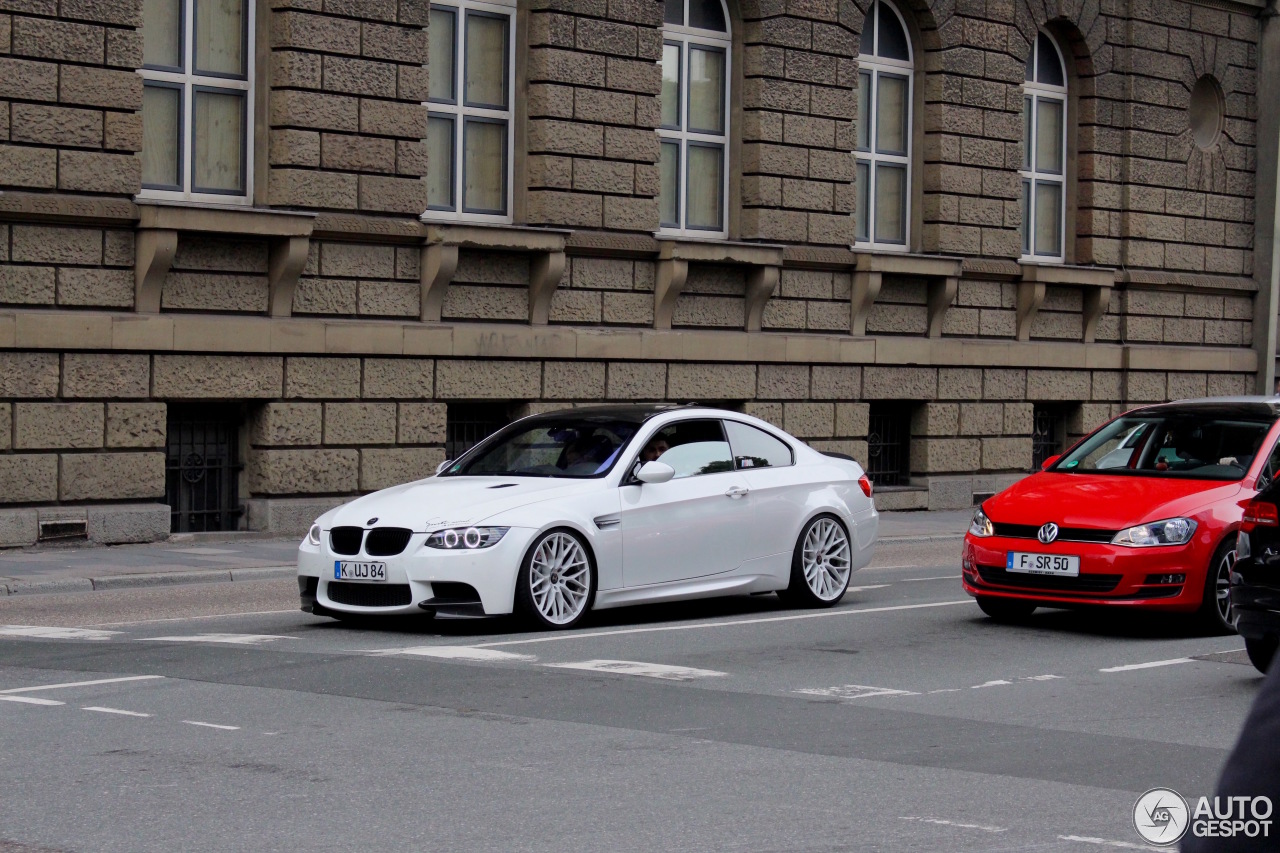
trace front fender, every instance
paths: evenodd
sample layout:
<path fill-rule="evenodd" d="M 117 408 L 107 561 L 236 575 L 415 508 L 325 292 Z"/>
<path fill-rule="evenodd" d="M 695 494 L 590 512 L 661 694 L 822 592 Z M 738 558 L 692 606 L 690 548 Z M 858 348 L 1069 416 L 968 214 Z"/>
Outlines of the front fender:
<path fill-rule="evenodd" d="M 594 558 L 597 572 L 598 589 L 607 590 L 622 587 L 622 541 L 620 524 L 608 524 L 609 519 L 618 520 L 621 507 L 618 489 L 607 489 L 599 492 L 534 503 L 490 516 L 476 523 L 481 525 L 519 527 L 537 530 L 537 536 L 555 528 L 567 528 L 579 534 L 586 543 Z"/>

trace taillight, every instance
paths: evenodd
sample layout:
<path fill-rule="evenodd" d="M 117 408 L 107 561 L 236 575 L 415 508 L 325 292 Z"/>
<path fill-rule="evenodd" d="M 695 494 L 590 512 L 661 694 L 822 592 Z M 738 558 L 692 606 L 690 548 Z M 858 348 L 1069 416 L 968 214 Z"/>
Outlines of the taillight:
<path fill-rule="evenodd" d="M 873 488 L 871 482 L 865 474 L 859 477 L 858 482 L 861 489 L 869 499 L 872 495 Z"/>
<path fill-rule="evenodd" d="M 1280 526 L 1280 512 L 1274 504 L 1253 500 L 1245 505 L 1241 528 L 1244 532 L 1249 532 L 1260 526 L 1266 526 L 1275 527 Z"/>

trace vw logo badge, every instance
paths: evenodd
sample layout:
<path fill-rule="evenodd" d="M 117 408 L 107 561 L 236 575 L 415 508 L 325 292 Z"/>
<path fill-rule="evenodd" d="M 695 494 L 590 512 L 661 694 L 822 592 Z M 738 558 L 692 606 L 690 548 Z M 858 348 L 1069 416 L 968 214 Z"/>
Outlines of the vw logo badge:
<path fill-rule="evenodd" d="M 1059 532 L 1059 527 L 1054 523 L 1050 522 L 1043 525 L 1039 530 L 1037 536 L 1038 540 L 1042 543 L 1047 544 L 1054 542 L 1058 536 Z"/>

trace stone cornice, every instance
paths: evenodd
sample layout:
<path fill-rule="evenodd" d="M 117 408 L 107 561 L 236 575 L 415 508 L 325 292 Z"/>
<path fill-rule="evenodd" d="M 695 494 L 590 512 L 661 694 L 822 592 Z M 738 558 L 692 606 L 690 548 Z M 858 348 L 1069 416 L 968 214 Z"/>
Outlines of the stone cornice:
<path fill-rule="evenodd" d="M 1252 278 L 1220 275 L 1138 270 L 1123 270 L 1116 273 L 1116 282 L 1133 288 L 1154 289 L 1190 292 L 1213 292 L 1240 295 L 1250 295 L 1259 289 L 1258 283 Z"/>
<path fill-rule="evenodd" d="M 32 193 L 5 191 L 0 193 L 0 220 L 46 222 L 65 224 L 110 225 L 131 226 L 139 215 L 137 206 L 126 198 L 85 196 L 55 193 Z"/>

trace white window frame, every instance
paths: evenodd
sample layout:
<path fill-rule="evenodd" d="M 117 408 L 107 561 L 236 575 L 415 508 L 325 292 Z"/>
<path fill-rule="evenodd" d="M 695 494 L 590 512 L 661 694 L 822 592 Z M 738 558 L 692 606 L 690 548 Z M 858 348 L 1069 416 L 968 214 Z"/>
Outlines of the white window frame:
<path fill-rule="evenodd" d="M 148 83 L 181 89 L 181 124 L 179 130 L 179 171 L 182 183 L 182 189 L 173 189 L 143 186 L 136 197 L 140 199 L 172 201 L 195 201 L 216 204 L 234 204 L 251 205 L 254 197 L 255 78 L 256 0 L 245 0 L 245 31 L 243 41 L 246 74 L 243 79 L 232 76 L 197 74 L 195 69 L 194 16 L 195 0 L 179 0 L 181 7 L 182 54 L 184 63 L 184 71 L 165 70 L 143 66 L 137 72 L 144 80 L 144 88 Z M 245 186 L 243 192 L 210 192 L 196 191 L 193 186 L 194 150 L 193 113 L 195 92 L 210 89 L 243 92 L 245 110 L 242 166 Z"/>
<path fill-rule="evenodd" d="M 452 119 L 454 134 L 452 177 L 454 204 L 452 208 L 427 208 L 421 216 L 423 221 L 461 221 L 506 224 L 513 224 L 514 139 L 515 133 L 513 104 L 515 99 L 516 31 L 516 0 L 491 0 L 487 3 L 476 0 L 441 0 L 429 4 L 429 8 L 450 9 L 455 15 L 454 48 L 454 79 L 455 87 L 453 104 L 429 99 L 423 103 L 428 111 L 428 120 L 433 115 Z M 465 105 L 464 98 L 466 60 L 466 21 L 468 12 L 507 17 L 508 40 L 506 59 L 507 109 L 496 109 Z M 504 199 L 505 213 L 469 212 L 464 209 L 465 124 L 467 119 L 500 122 L 506 125 L 506 141 L 504 185 Z M 428 162 L 428 169 L 437 168 L 438 164 Z"/>
<path fill-rule="evenodd" d="M 727 6 L 720 0 L 726 26 L 723 33 L 683 25 L 663 24 L 663 44 L 678 44 L 680 48 L 680 66 L 678 84 L 680 103 L 680 129 L 658 127 L 659 142 L 667 141 L 679 144 L 677 203 L 677 217 L 679 224 L 675 226 L 660 224 L 657 235 L 717 239 L 726 239 L 728 235 L 729 206 L 731 106 L 733 94 L 732 41 L 732 22 Z M 689 131 L 689 64 L 690 44 L 722 50 L 725 58 L 723 134 Z M 688 148 L 691 143 L 717 145 L 723 150 L 721 200 L 722 224 L 721 229 L 687 228 L 687 200 Z M 684 0 L 684 20 L 689 20 L 689 0 Z"/>
<path fill-rule="evenodd" d="M 868 123 L 868 149 L 860 150 L 855 146 L 855 177 L 857 164 L 866 164 L 869 178 L 866 196 L 867 200 L 866 209 L 858 209 L 858 214 L 866 218 L 867 240 L 857 239 L 857 222 L 855 228 L 854 248 L 866 250 L 908 252 L 911 244 L 912 201 L 914 110 L 914 52 L 910 31 L 902 14 L 890 0 L 877 0 L 880 10 L 875 17 L 874 46 L 879 49 L 879 25 L 885 9 L 892 10 L 906 38 L 908 60 L 904 61 L 863 54 L 858 55 L 859 75 L 870 74 L 871 80 L 867 116 L 859 115 L 858 121 Z M 878 152 L 876 148 L 879 93 L 879 79 L 881 75 L 907 79 L 906 108 L 906 154 L 901 155 Z M 904 236 L 902 242 L 878 239 L 875 230 L 877 164 L 905 166 Z M 855 192 L 861 191 L 855 185 Z"/>
<path fill-rule="evenodd" d="M 1040 34 L 1044 35 L 1055 51 L 1066 85 L 1058 86 L 1026 80 L 1023 85 L 1025 121 L 1031 123 L 1024 131 L 1024 157 L 1020 175 L 1020 204 L 1024 205 L 1022 232 L 1022 254 L 1020 261 L 1025 263 L 1060 264 L 1065 262 L 1066 238 L 1067 168 L 1070 154 L 1067 145 L 1069 79 L 1065 59 L 1056 39 L 1049 32 L 1041 30 L 1033 41 L 1028 63 L 1033 72 L 1033 79 L 1038 73 L 1037 54 Z M 1060 102 L 1062 113 L 1062 137 L 1060 141 L 1062 156 L 1062 171 L 1057 173 L 1039 169 L 1036 161 L 1037 141 L 1037 103 L 1042 100 Z M 1057 254 L 1037 253 L 1035 245 L 1035 188 L 1037 183 L 1056 183 L 1060 188 L 1059 233 L 1058 238 L 1059 250 Z M 1030 109 L 1025 108 L 1029 99 Z"/>

